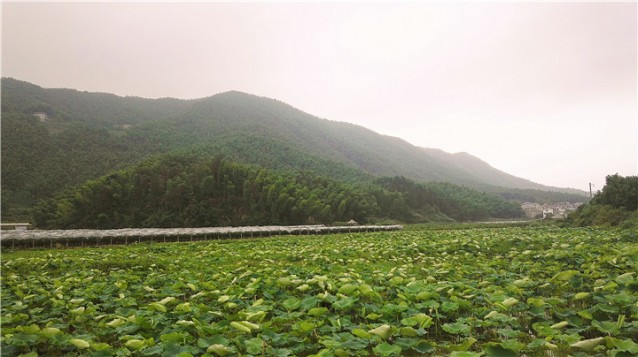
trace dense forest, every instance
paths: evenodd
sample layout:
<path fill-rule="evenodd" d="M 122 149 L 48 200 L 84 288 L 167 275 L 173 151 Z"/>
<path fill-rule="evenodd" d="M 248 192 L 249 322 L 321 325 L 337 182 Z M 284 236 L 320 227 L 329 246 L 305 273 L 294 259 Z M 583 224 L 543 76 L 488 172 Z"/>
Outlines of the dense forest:
<path fill-rule="evenodd" d="M 477 220 L 492 217 L 513 218 L 522 215 L 519 206 L 496 196 L 447 183 L 435 183 L 419 184 L 403 177 L 381 178 L 372 183 L 353 184 L 341 182 L 306 171 L 290 172 L 279 172 L 229 161 L 219 155 L 211 158 L 195 154 L 168 154 L 87 182 L 56 197 L 42 202 L 34 208 L 35 225 L 40 228 L 88 228 L 229 226 L 277 224 L 290 225 L 295 224 L 344 222 L 353 219 L 360 223 L 384 220 L 395 220 L 405 222 L 422 222 L 432 220 Z"/>

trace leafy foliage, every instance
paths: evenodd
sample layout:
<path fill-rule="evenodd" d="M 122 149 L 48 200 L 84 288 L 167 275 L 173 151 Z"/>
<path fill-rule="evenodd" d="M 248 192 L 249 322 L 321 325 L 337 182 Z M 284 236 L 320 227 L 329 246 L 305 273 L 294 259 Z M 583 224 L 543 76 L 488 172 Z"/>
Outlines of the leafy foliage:
<path fill-rule="evenodd" d="M 380 355 L 387 356 L 425 354 L 460 356 L 568 355 L 635 355 L 638 351 L 638 298 L 635 293 L 638 286 L 638 245 L 624 239 L 629 230 L 608 229 L 539 227 L 396 232 L 228 241 L 133 245 L 106 248 L 2 252 L 1 343 L 3 355 L 37 354 L 56 355 L 128 355 L 285 356 Z"/>
<path fill-rule="evenodd" d="M 614 175 L 606 176 L 606 184 L 601 191 L 596 194 L 591 203 L 593 205 L 607 205 L 627 211 L 636 211 L 638 208 L 638 176 L 633 176 L 623 177 L 616 174 Z"/>
<path fill-rule="evenodd" d="M 606 176 L 606 184 L 602 190 L 597 193 L 588 204 L 582 206 L 576 211 L 569 216 L 569 222 L 573 225 L 577 226 L 600 225 L 607 225 L 616 226 L 621 225 L 638 227 L 638 176 L 633 176 L 623 177 L 616 174 Z"/>
<path fill-rule="evenodd" d="M 510 218 L 520 217 L 522 213 L 518 204 L 505 200 L 495 195 L 479 192 L 473 189 L 452 184 L 440 182 L 424 183 L 420 184 L 403 177 L 397 177 L 391 178 L 387 177 L 378 179 L 375 182 L 389 192 L 396 193 L 394 200 L 390 202 L 387 197 L 377 197 L 377 201 L 381 202 L 380 207 L 381 214 L 396 218 L 407 222 L 442 221 L 440 214 L 460 221 L 483 220 L 491 217 Z"/>

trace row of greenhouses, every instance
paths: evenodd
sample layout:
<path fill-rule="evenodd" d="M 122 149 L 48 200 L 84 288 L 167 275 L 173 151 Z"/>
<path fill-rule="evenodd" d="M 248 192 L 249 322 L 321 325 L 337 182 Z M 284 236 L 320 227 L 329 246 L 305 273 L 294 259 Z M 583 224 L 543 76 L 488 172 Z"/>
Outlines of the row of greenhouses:
<path fill-rule="evenodd" d="M 344 233 L 388 231 L 399 230 L 404 228 L 400 225 L 366 225 L 344 226 L 304 225 L 298 226 L 265 226 L 231 227 L 174 228 L 133 228 L 106 230 L 88 230 L 84 229 L 64 230 L 3 230 L 0 239 L 0 243 L 3 248 L 19 249 L 32 248 L 43 248 L 111 245 L 128 244 L 146 242 L 173 242 L 267 237 L 277 235 L 306 235 Z"/>

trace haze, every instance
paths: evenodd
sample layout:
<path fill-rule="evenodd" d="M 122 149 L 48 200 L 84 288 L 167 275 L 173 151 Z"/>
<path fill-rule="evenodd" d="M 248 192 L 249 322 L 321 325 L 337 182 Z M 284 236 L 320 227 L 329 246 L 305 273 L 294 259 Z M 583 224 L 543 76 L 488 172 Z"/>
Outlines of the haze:
<path fill-rule="evenodd" d="M 590 181 L 600 190 L 607 174 L 637 175 L 637 3 L 413 3 L 407 4 L 311 3 L 2 3 L 2 76 L 25 80 L 44 87 L 62 87 L 152 98 L 164 97 L 199 98 L 233 89 L 277 99 L 320 117 L 358 124 L 384 134 L 400 137 L 415 145 L 454 152 L 467 151 L 499 169 L 542 184 L 587 190 Z"/>

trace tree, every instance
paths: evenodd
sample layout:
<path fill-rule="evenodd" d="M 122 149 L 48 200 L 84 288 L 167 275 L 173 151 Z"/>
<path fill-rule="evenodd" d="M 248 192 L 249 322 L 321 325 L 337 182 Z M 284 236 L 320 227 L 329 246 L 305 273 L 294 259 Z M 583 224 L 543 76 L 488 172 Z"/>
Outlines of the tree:
<path fill-rule="evenodd" d="M 596 205 L 609 205 L 613 207 L 623 209 L 629 211 L 636 211 L 638 208 L 638 176 L 633 176 L 623 177 L 615 174 L 606 176 L 606 184 L 603 188 L 592 200 L 591 204 Z"/>

